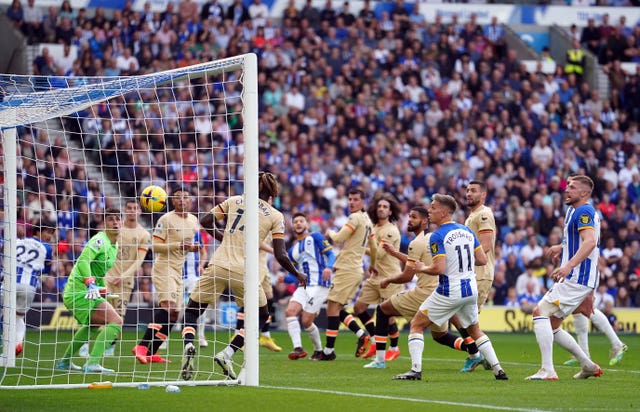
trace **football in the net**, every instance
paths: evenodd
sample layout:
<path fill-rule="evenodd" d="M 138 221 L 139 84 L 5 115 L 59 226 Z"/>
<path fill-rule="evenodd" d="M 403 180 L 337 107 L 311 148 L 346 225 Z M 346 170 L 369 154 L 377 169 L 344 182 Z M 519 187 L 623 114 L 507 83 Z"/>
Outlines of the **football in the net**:
<path fill-rule="evenodd" d="M 162 211 L 165 207 L 167 202 L 167 194 L 165 190 L 161 187 L 156 185 L 151 185 L 143 189 L 140 198 L 140 203 L 143 209 L 148 212 L 158 212 Z"/>

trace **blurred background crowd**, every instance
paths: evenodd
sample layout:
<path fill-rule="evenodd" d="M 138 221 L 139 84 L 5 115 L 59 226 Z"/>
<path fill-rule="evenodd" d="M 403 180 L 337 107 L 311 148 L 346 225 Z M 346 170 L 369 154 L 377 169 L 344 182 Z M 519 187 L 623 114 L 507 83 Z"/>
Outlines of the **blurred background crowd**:
<path fill-rule="evenodd" d="M 596 182 L 592 202 L 602 215 L 601 280 L 597 293 L 601 308 L 640 307 L 640 238 L 639 217 L 640 85 L 638 75 L 623 72 L 620 62 L 640 62 L 640 23 L 608 20 L 579 29 L 566 27 L 575 39 L 575 49 L 589 50 L 598 56 L 612 82 L 611 96 L 601 96 L 582 79 L 579 59 L 573 63 L 557 62 L 555 73 L 528 70 L 504 41 L 504 30 L 496 20 L 486 25 L 477 24 L 476 18 L 427 21 L 418 9 L 397 1 L 395 9 L 377 16 L 368 1 L 357 14 L 350 11 L 348 2 L 328 2 L 322 7 L 289 5 L 280 20 L 271 20 L 261 0 L 224 5 L 212 0 L 201 6 L 190 0 L 169 3 L 163 12 L 135 11 L 129 1 L 123 10 L 72 9 L 68 0 L 31 17 L 38 0 L 15 1 L 5 13 L 32 43 L 60 43 L 76 47 L 77 53 L 54 58 L 45 49 L 33 62 L 34 74 L 76 76 L 121 76 L 151 73 L 249 52 L 259 55 L 259 121 L 260 167 L 278 174 L 282 188 L 275 205 L 288 216 L 301 210 L 310 216 L 313 231 L 339 227 L 347 220 L 347 189 L 360 185 L 371 197 L 378 191 L 392 192 L 403 205 L 403 220 L 412 205 L 426 203 L 435 192 L 453 194 L 461 206 L 456 219 L 465 220 L 465 185 L 473 178 L 488 184 L 487 205 L 493 209 L 498 227 L 495 288 L 490 304 L 514 306 L 527 311 L 548 288 L 553 264 L 543 257 L 546 247 L 561 242 L 564 211 L 563 191 L 569 174 L 585 173 Z M 131 198 L 148 184 L 188 183 L 198 192 L 198 213 L 240 189 L 242 148 L 239 116 L 230 116 L 214 102 L 187 117 L 176 103 L 193 98 L 188 90 L 158 95 L 158 108 L 138 106 L 134 100 L 119 102 L 127 110 L 115 110 L 107 104 L 91 107 L 83 121 L 68 119 L 68 130 L 81 134 L 87 150 L 100 150 L 111 179 L 132 182 L 123 189 Z M 44 282 L 41 299 L 55 301 L 74 260 L 88 237 L 101 228 L 101 211 L 111 202 L 98 181 L 87 178 L 86 165 L 70 159 L 62 137 L 52 147 L 32 129 L 24 128 L 20 134 L 22 153 L 19 178 L 22 202 L 18 221 L 27 234 L 31 220 L 43 212 L 58 221 L 58 262 L 54 275 Z M 144 119 L 153 110 L 163 110 L 162 134 L 146 137 Z M 142 267 L 136 300 L 150 300 L 149 262 Z M 404 220 L 399 223 L 405 248 L 410 240 Z M 239 86 L 216 92 L 239 97 Z M 278 291 L 287 294 L 287 285 L 276 284 Z"/>

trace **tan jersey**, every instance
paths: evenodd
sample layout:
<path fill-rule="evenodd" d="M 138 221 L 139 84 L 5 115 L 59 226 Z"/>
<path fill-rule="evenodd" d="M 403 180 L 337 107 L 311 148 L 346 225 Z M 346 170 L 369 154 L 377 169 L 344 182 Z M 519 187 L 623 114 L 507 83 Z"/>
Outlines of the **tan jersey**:
<path fill-rule="evenodd" d="M 487 232 L 492 232 L 491 248 L 487 254 L 487 264 L 483 266 L 475 266 L 476 276 L 477 280 L 492 280 L 494 275 L 495 261 L 495 243 L 497 230 L 493 213 L 489 207 L 482 205 L 470 213 L 465 222 L 466 227 L 467 225 L 479 238 L 479 234 Z"/>
<path fill-rule="evenodd" d="M 211 258 L 211 262 L 237 273 L 244 273 L 245 262 L 244 243 L 244 227 L 245 223 L 244 212 L 244 196 L 233 196 L 214 207 L 211 211 L 218 220 L 226 217 L 227 221 L 222 242 Z M 283 214 L 263 200 L 259 200 L 259 242 L 269 241 L 271 237 L 284 239 L 285 229 Z M 257 263 L 262 266 L 261 262 Z"/>
<path fill-rule="evenodd" d="M 385 223 L 374 227 L 376 253 L 375 264 L 379 277 L 384 278 L 397 275 L 402 272 L 400 261 L 393 256 L 387 253 L 383 246 L 384 242 L 390 244 L 397 250 L 400 248 L 400 232 L 396 225 L 390 222 Z"/>
<path fill-rule="evenodd" d="M 364 211 L 357 211 L 349 215 L 348 220 L 344 225 L 351 233 L 345 240 L 336 260 L 334 268 L 342 270 L 356 270 L 359 272 L 363 272 L 363 258 L 370 239 L 373 234 L 373 226 L 366 212 Z M 332 239 L 339 242 L 342 239 L 336 239 L 335 234 Z"/>
<path fill-rule="evenodd" d="M 138 253 L 146 253 L 150 246 L 151 234 L 139 224 L 134 228 L 122 227 L 118 237 L 118 250 L 116 260 L 113 267 L 109 271 L 106 276 L 107 279 L 121 276 L 124 286 L 133 285 L 136 270 L 142 262 L 138 260 Z"/>
<path fill-rule="evenodd" d="M 261 280 L 265 278 L 265 277 L 269 275 L 268 265 L 267 252 L 263 250 L 259 250 L 259 275 Z"/>
<path fill-rule="evenodd" d="M 199 229 L 199 223 L 195 215 L 189 213 L 186 217 L 179 216 L 175 211 L 171 211 L 159 218 L 153 233 L 153 241 L 166 244 L 170 247 L 168 252 L 163 251 L 161 252 L 154 250 L 155 257 L 153 267 L 153 273 L 166 276 L 168 268 L 177 273 L 182 274 L 188 251 L 183 251 L 181 245 L 183 241 L 190 243 L 194 240 L 195 234 Z"/>
<path fill-rule="evenodd" d="M 431 233 L 424 231 L 418 234 L 414 240 L 410 242 L 408 249 L 407 265 L 414 266 L 416 262 L 420 261 L 421 262 L 428 266 L 432 264 L 432 256 L 429 245 Z M 438 286 L 438 277 L 426 274 L 427 273 L 417 273 L 418 279 L 416 288 L 433 291 Z"/>

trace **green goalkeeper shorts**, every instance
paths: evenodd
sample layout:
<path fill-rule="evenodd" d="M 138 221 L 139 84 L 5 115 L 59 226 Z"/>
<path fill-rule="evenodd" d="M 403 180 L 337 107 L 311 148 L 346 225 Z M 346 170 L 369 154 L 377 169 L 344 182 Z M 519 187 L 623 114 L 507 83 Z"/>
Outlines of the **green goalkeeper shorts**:
<path fill-rule="evenodd" d="M 87 291 L 86 288 L 73 290 L 67 290 L 66 287 L 63 296 L 63 302 L 65 306 L 71 313 L 80 325 L 90 325 L 91 315 L 96 308 L 103 302 L 107 301 L 102 297 L 92 300 L 85 299 L 85 295 Z"/>

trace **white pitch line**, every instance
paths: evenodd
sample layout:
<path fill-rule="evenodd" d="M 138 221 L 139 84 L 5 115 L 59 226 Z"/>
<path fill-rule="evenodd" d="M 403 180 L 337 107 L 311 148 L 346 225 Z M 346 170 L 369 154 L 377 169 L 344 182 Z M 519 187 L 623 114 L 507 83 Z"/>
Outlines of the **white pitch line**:
<path fill-rule="evenodd" d="M 613 369 L 615 367 L 610 367 L 606 364 L 601 368 L 606 372 L 628 373 L 633 374 L 640 374 L 640 370 Z M 500 362 L 501 365 L 524 366 L 530 366 L 533 368 L 540 367 L 540 363 L 516 362 Z M 447 362 L 460 363 L 460 360 L 453 359 L 433 358 L 423 358 L 424 361 L 430 361 Z M 560 364 L 554 366 L 557 368 L 571 368 L 575 369 L 577 366 L 567 366 Z M 410 361 L 410 358 L 405 356 L 401 356 L 397 359 L 401 359 Z"/>
<path fill-rule="evenodd" d="M 519 408 L 511 406 L 503 406 L 457 402 L 426 399 L 400 397 L 385 395 L 380 395 L 365 393 L 358 393 L 338 391 L 307 388 L 298 388 L 274 386 L 264 385 L 259 386 L 263 388 L 301 391 L 305 392 L 324 393 L 329 394 L 350 396 L 372 398 L 393 400 L 396 401 L 407 401 L 415 403 L 422 403 L 466 407 L 485 409 L 513 411 L 530 412 L 553 412 L 541 409 Z"/>

